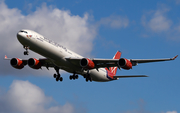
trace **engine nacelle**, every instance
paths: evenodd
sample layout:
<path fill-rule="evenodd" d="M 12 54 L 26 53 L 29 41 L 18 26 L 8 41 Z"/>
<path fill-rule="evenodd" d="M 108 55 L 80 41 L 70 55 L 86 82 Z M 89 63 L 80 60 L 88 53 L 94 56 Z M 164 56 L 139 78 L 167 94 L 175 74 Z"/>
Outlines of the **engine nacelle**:
<path fill-rule="evenodd" d="M 24 66 L 23 61 L 17 58 L 12 58 L 10 61 L 11 66 L 17 69 L 22 69 Z"/>
<path fill-rule="evenodd" d="M 81 67 L 82 67 L 86 69 L 93 69 L 95 66 L 94 62 L 91 60 L 87 58 L 82 58 L 84 59 L 81 59 L 80 63 Z"/>
<path fill-rule="evenodd" d="M 34 69 L 40 69 L 41 68 L 41 64 L 40 61 L 34 58 L 30 58 L 28 61 L 28 63 L 29 67 L 30 67 Z"/>
<path fill-rule="evenodd" d="M 120 61 L 118 63 L 121 68 L 129 70 L 130 69 L 132 69 L 132 64 L 128 59 L 122 58 L 118 60 Z"/>

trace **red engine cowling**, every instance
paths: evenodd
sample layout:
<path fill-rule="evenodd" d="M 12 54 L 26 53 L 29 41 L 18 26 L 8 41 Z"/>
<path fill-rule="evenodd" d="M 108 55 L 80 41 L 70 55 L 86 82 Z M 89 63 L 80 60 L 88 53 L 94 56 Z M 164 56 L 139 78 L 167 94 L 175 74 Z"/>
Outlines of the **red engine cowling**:
<path fill-rule="evenodd" d="M 10 61 L 11 66 L 17 69 L 22 69 L 24 66 L 23 61 L 17 58 L 12 58 Z"/>
<path fill-rule="evenodd" d="M 82 58 L 84 59 L 81 59 L 80 63 L 81 67 L 82 67 L 86 69 L 93 69 L 95 66 L 94 62 L 91 60 L 87 58 Z"/>
<path fill-rule="evenodd" d="M 120 61 L 118 63 L 121 68 L 129 70 L 130 69 L 132 69 L 132 64 L 128 59 L 122 58 L 118 60 Z"/>
<path fill-rule="evenodd" d="M 30 67 L 34 69 L 40 69 L 41 68 L 41 64 L 40 61 L 34 58 L 30 58 L 28 61 L 28 63 L 29 67 Z"/>

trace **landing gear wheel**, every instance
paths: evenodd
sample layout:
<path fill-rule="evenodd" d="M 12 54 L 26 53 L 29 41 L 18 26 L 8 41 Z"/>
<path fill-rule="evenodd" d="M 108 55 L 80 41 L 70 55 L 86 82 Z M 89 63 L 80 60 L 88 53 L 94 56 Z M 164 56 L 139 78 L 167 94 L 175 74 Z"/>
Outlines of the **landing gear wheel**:
<path fill-rule="evenodd" d="M 58 81 L 58 80 L 63 81 L 63 79 L 60 74 L 59 71 L 59 67 L 54 67 L 55 71 L 56 69 L 57 74 L 54 74 L 53 77 L 57 79 L 55 80 Z"/>
<path fill-rule="evenodd" d="M 92 82 L 92 78 L 89 78 L 90 82 Z"/>
<path fill-rule="evenodd" d="M 75 75 L 75 78 L 78 79 L 79 78 L 78 75 Z"/>
<path fill-rule="evenodd" d="M 52 76 L 55 78 L 58 76 L 55 74 Z"/>
<path fill-rule="evenodd" d="M 75 71 L 72 76 L 71 74 L 69 77 L 70 80 L 74 79 L 72 80 L 78 79 L 78 75 L 76 75 Z"/>
<path fill-rule="evenodd" d="M 87 78 L 87 75 L 85 74 L 82 76 L 85 78 Z"/>
<path fill-rule="evenodd" d="M 60 81 L 63 81 L 63 79 L 64 78 L 60 77 Z"/>
<path fill-rule="evenodd" d="M 56 80 L 58 83 L 59 78 L 57 76 Z"/>
<path fill-rule="evenodd" d="M 24 55 L 28 55 L 29 54 L 28 51 L 24 51 Z"/>
<path fill-rule="evenodd" d="M 72 77 L 74 81 L 76 79 L 74 75 Z"/>
<path fill-rule="evenodd" d="M 88 80 L 90 79 L 86 78 L 86 82 L 88 82 Z"/>
<path fill-rule="evenodd" d="M 92 82 L 92 79 L 89 73 L 88 71 L 88 73 L 83 75 L 87 83 L 88 81 Z"/>
<path fill-rule="evenodd" d="M 69 78 L 71 81 L 73 77 L 71 76 L 69 76 Z"/>
<path fill-rule="evenodd" d="M 30 53 L 28 51 L 29 47 L 27 46 L 23 46 L 26 51 L 24 51 L 24 55 L 28 55 Z"/>

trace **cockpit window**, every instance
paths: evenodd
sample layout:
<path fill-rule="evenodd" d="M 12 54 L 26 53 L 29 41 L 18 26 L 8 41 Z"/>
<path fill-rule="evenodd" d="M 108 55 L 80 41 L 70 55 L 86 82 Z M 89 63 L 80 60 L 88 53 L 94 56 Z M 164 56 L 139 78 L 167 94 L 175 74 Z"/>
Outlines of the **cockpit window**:
<path fill-rule="evenodd" d="M 29 32 L 21 30 L 20 32 L 23 32 L 27 34 Z"/>

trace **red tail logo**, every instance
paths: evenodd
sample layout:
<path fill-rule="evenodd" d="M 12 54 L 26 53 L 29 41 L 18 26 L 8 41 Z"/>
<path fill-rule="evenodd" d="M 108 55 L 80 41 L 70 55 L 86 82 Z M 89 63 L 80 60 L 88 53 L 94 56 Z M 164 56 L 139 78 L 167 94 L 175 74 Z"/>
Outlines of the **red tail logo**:
<path fill-rule="evenodd" d="M 113 78 L 114 75 L 115 77 L 117 70 L 118 67 L 110 67 L 109 70 L 106 68 L 105 68 L 108 72 L 108 76 Z M 118 51 L 113 58 L 114 59 L 120 59 L 121 55 L 121 53 L 122 52 Z"/>
<path fill-rule="evenodd" d="M 117 69 L 119 67 L 110 67 L 109 70 L 113 75 L 116 75 Z M 114 59 L 120 59 L 121 55 L 121 53 L 122 52 L 118 51 L 113 58 Z"/>

